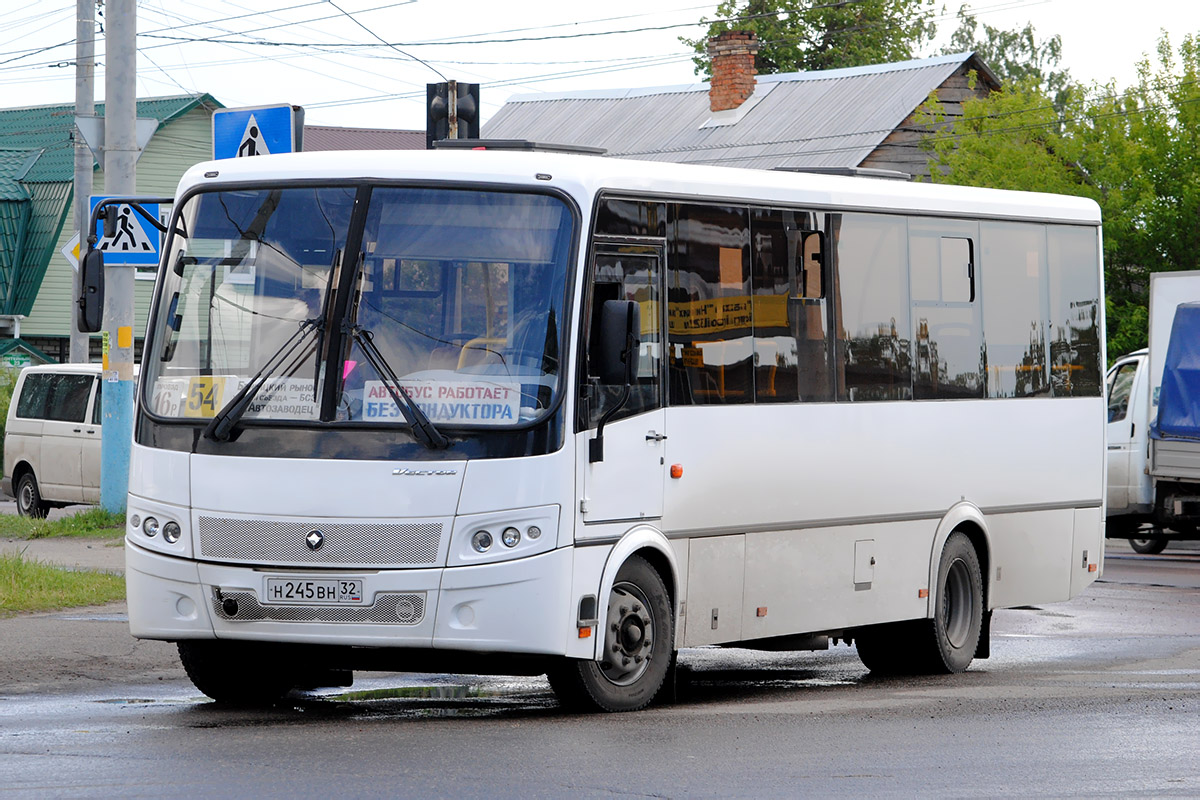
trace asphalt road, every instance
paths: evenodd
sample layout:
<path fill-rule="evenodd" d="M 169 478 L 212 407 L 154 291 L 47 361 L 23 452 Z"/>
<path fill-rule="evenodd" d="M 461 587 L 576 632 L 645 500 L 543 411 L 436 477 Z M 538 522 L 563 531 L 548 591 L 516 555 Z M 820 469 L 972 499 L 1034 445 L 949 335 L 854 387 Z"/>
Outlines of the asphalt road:
<path fill-rule="evenodd" d="M 849 646 L 816 653 L 774 654 L 705 648 L 682 652 L 677 702 L 630 715 L 569 716 L 560 711 L 543 679 L 367 674 L 353 689 L 375 689 L 377 698 L 301 694 L 274 708 L 255 711 L 221 710 L 169 672 L 151 683 L 112 683 L 53 693 L 0 694 L 0 793 L 31 797 L 192 795 L 320 797 L 852 797 L 1200 796 L 1200 554 L 1187 551 L 1159 557 L 1125 556 L 1111 546 L 1103 580 L 1071 602 L 997 612 L 993 626 L 993 657 L 956 676 L 878 680 L 868 675 Z"/>

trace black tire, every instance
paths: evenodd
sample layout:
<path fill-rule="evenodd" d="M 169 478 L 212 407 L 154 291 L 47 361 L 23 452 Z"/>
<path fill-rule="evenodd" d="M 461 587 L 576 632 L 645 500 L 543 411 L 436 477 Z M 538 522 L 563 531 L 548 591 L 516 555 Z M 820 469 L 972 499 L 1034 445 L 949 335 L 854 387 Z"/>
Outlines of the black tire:
<path fill-rule="evenodd" d="M 178 642 L 178 650 L 182 664 L 190 680 L 203 693 L 219 703 L 242 706 L 259 706 L 270 705 L 281 698 L 297 685 L 299 679 L 288 667 L 286 658 L 279 658 L 271 646 L 257 643 L 200 640 Z"/>
<path fill-rule="evenodd" d="M 1129 543 L 1132 549 L 1137 553 L 1151 555 L 1158 554 L 1164 551 L 1168 543 L 1166 538 L 1162 536 L 1150 538 L 1133 538 L 1129 539 Z"/>
<path fill-rule="evenodd" d="M 619 712 L 640 710 L 652 702 L 662 688 L 674 658 L 674 621 L 672 604 L 662 578 L 650 564 L 639 556 L 632 556 L 619 570 L 600 626 L 605 636 L 603 661 L 563 659 L 549 671 L 548 677 L 552 688 L 564 707 L 574 710 Z"/>
<path fill-rule="evenodd" d="M 969 538 L 963 532 L 955 531 L 948 539 L 943 549 L 939 566 L 934 618 L 926 621 L 926 628 L 933 637 L 933 646 L 927 649 L 928 671 L 932 673 L 955 673 L 964 671 L 970 664 L 978 647 L 982 629 L 983 599 L 982 573 L 977 553 Z"/>
<path fill-rule="evenodd" d="M 32 471 L 25 471 L 18 480 L 15 492 L 17 509 L 20 516 L 32 518 L 42 518 L 46 517 L 50 508 L 50 504 L 42 499 L 37 481 Z"/>
<path fill-rule="evenodd" d="M 982 573 L 975 549 L 966 535 L 956 530 L 947 540 L 940 557 L 933 618 L 873 626 L 862 629 L 854 637 L 861 661 L 871 672 L 881 674 L 944 674 L 964 671 L 974 658 L 982 631 L 983 603 Z"/>

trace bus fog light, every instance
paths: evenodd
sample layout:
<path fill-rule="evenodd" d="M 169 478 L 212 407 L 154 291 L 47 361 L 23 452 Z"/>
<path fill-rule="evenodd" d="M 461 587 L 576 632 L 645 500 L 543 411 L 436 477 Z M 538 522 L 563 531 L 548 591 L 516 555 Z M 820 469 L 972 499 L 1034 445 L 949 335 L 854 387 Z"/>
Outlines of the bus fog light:
<path fill-rule="evenodd" d="M 159 531 L 159 523 L 155 517 L 148 517 L 143 521 L 142 528 L 143 532 L 149 537 L 155 537 Z"/>
<path fill-rule="evenodd" d="M 535 525 L 528 526 L 526 533 L 530 540 L 535 540 L 539 538 L 542 534 L 541 528 Z"/>
<path fill-rule="evenodd" d="M 130 516 L 129 523 L 132 528 L 136 529 L 140 527 L 141 523 L 141 518 L 138 514 L 134 514 Z"/>
<path fill-rule="evenodd" d="M 521 536 L 520 531 L 514 527 L 506 527 L 502 533 L 502 541 L 505 546 L 510 548 L 514 547 L 519 543 Z"/>
<path fill-rule="evenodd" d="M 493 537 L 487 530 L 480 530 L 474 534 L 471 541 L 473 549 L 480 553 L 484 553 L 492 547 Z"/>
<path fill-rule="evenodd" d="M 162 528 L 162 533 L 164 541 L 173 544 L 179 541 L 182 532 L 179 524 L 173 521 L 169 521 Z"/>

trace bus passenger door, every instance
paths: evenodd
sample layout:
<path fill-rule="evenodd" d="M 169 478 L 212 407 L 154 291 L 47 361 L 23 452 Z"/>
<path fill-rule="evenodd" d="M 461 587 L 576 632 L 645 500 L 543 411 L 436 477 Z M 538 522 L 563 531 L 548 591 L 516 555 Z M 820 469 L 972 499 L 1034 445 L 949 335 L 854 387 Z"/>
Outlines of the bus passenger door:
<path fill-rule="evenodd" d="M 663 407 L 662 351 L 661 250 L 655 246 L 599 246 L 592 259 L 592 281 L 587 308 L 589 328 L 585 343 L 587 348 L 580 406 L 583 431 L 578 438 L 583 475 L 582 511 L 584 523 L 658 518 L 662 516 L 666 449 L 665 411 Z M 639 306 L 639 342 L 632 383 L 622 406 L 626 386 L 603 382 L 595 365 L 601 310 L 606 300 L 634 301 Z M 595 438 L 603 419 L 603 459 L 598 461 L 589 460 L 590 441 Z"/>

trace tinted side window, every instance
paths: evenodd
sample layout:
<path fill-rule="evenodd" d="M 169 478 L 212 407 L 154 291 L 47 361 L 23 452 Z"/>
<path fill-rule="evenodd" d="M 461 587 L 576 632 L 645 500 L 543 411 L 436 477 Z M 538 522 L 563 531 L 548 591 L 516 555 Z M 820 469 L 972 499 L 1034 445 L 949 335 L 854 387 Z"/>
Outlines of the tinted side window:
<path fill-rule="evenodd" d="M 977 276 L 975 266 L 978 236 L 978 224 L 952 220 L 911 219 L 908 223 L 912 299 L 913 335 L 915 342 L 913 396 L 919 399 L 979 398 L 984 395 L 984 364 L 982 355 Z"/>
<path fill-rule="evenodd" d="M 595 230 L 598 235 L 619 236 L 666 237 L 666 207 L 664 203 L 608 198 L 602 198 L 598 204 Z"/>
<path fill-rule="evenodd" d="M 1048 231 L 1049 301 L 1051 378 L 1054 396 L 1099 396 L 1101 392 L 1102 369 L 1101 356 L 1100 303 L 1098 238 L 1096 229 L 1073 226 L 1051 226 Z"/>
<path fill-rule="evenodd" d="M 47 406 L 54 375 L 47 373 L 33 373 L 27 375 L 22 386 L 20 397 L 18 398 L 16 416 L 23 418 L 45 419 Z"/>
<path fill-rule="evenodd" d="M 85 415 L 93 381 L 90 375 L 55 375 L 46 412 L 46 418 L 50 420 L 72 422 L 84 422 Z"/>
<path fill-rule="evenodd" d="M 754 402 L 753 356 L 754 352 L 750 278 L 748 212 L 745 208 L 692 205 L 671 205 L 667 282 L 670 398 L 672 405 L 750 403 Z"/>
<path fill-rule="evenodd" d="M 828 237 L 828 248 L 835 257 L 833 295 L 837 323 L 836 360 L 839 399 L 855 401 L 908 399 L 912 397 L 906 234 L 905 218 L 858 214 L 833 216 Z"/>
<path fill-rule="evenodd" d="M 97 384 L 92 416 L 92 424 L 98 425 L 102 424 L 102 418 L 103 414 L 102 407 L 102 393 L 104 381 L 99 381 Z"/>
<path fill-rule="evenodd" d="M 832 400 L 830 355 L 828 351 L 823 236 L 817 229 L 817 215 L 799 211 L 756 209 L 751 211 L 755 395 L 758 403 Z"/>
<path fill-rule="evenodd" d="M 1020 397 L 1049 393 L 1049 382 L 1046 367 L 1046 332 L 1044 304 L 1046 269 L 1045 228 L 1041 225 L 987 222 L 981 224 L 983 313 L 987 363 L 987 393 L 989 397 Z"/>

